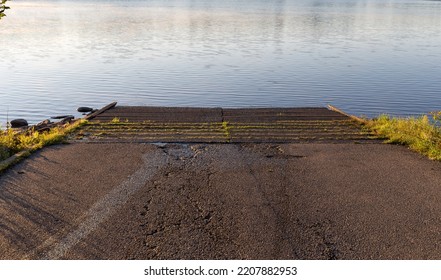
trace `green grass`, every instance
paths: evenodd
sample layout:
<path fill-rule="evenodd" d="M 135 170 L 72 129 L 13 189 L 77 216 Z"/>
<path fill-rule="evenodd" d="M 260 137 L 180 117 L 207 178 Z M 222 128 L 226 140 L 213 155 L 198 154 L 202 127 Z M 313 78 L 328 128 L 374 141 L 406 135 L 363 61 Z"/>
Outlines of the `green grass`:
<path fill-rule="evenodd" d="M 397 118 L 386 115 L 381 115 L 377 118 L 367 121 L 366 126 L 380 136 L 387 139 L 386 143 L 393 143 L 405 145 L 411 149 L 424 155 L 434 160 L 441 160 L 441 125 L 440 121 L 441 117 L 441 112 L 433 112 L 428 115 L 424 115 L 419 117 Z"/>
<path fill-rule="evenodd" d="M 222 122 L 222 127 L 224 131 L 225 137 L 228 144 L 231 140 L 231 137 L 229 123 L 225 121 Z"/>
<path fill-rule="evenodd" d="M 4 131 L 0 131 L 0 161 L 6 159 L 15 154 L 23 151 L 27 151 L 32 152 L 45 146 L 61 143 L 65 140 L 67 136 L 81 126 L 85 124 L 86 121 L 81 120 L 72 124 L 69 124 L 63 127 L 58 127 L 54 128 L 47 132 L 38 132 L 20 133 L 15 131 L 11 129 Z"/>
<path fill-rule="evenodd" d="M 110 123 L 115 124 L 116 124 L 120 123 L 120 119 L 116 117 L 112 119 Z"/>

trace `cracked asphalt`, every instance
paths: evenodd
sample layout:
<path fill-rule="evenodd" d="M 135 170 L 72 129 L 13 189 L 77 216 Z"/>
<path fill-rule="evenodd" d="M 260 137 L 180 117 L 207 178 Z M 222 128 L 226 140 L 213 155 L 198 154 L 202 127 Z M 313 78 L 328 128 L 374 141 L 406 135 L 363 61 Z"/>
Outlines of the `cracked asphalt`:
<path fill-rule="evenodd" d="M 400 146 L 377 144 L 129 144 L 75 144 L 47 147 L 0 175 L 0 258 L 5 259 L 441 259 L 441 164 L 427 159 Z"/>

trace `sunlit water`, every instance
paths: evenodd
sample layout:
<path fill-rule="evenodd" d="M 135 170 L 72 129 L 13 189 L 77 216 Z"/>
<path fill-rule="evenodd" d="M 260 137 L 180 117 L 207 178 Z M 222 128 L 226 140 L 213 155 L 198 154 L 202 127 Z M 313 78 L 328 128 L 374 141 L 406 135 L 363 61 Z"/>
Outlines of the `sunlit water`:
<path fill-rule="evenodd" d="M 115 100 L 122 105 L 205 106 L 214 107 L 275 107 L 322 106 L 332 104 L 352 114 L 372 116 L 382 113 L 398 115 L 419 114 L 441 109 L 441 1 L 305 0 L 301 1 L 265 0 L 225 0 L 79 1 L 16 1 L 10 1 L 11 8 L 0 22 L 0 123 L 5 123 L 7 118 L 24 118 L 36 122 L 54 115 L 74 113 L 78 106 L 101 107 Z"/>

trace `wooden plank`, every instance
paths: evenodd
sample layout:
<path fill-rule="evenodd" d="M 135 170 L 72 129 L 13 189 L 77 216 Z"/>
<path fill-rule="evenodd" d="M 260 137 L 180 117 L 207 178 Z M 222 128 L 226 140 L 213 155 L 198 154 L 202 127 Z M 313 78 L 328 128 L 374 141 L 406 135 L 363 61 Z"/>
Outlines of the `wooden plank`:
<path fill-rule="evenodd" d="M 339 109 L 329 104 L 328 103 L 328 108 L 331 110 L 346 116 L 362 124 L 365 124 L 366 122 L 366 120 L 360 118 L 352 115 L 350 115 Z"/>
<path fill-rule="evenodd" d="M 95 117 L 112 108 L 116 106 L 117 102 L 113 102 L 105 106 L 99 110 L 89 115 L 88 115 L 83 119 L 88 120 L 89 120 Z"/>

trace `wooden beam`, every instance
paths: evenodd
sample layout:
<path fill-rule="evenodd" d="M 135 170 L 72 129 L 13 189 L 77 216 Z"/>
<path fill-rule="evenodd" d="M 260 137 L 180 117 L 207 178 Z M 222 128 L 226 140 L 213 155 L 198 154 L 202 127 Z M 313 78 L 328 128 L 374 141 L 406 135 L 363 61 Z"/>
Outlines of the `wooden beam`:
<path fill-rule="evenodd" d="M 362 124 L 366 124 L 367 122 L 367 120 L 361 118 L 348 114 L 341 110 L 329 104 L 328 103 L 328 108 L 332 111 L 337 112 L 350 118 L 357 121 L 358 122 Z"/>
<path fill-rule="evenodd" d="M 116 106 L 117 102 L 113 102 L 105 106 L 99 110 L 91 114 L 88 115 L 83 119 L 87 120 L 91 119 Z"/>

